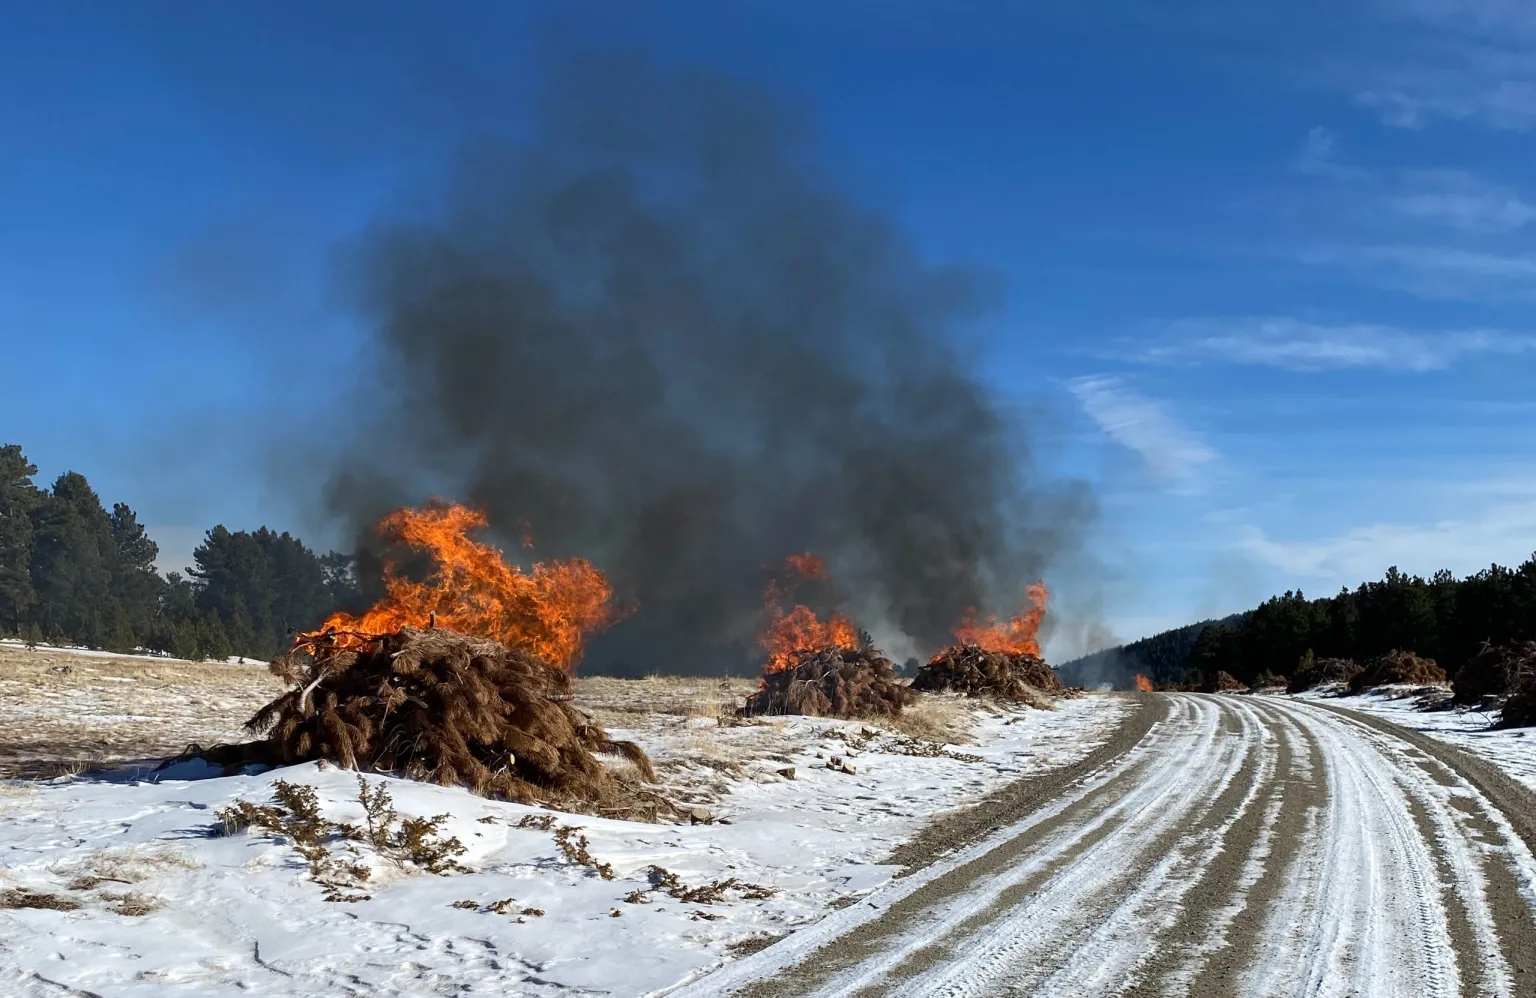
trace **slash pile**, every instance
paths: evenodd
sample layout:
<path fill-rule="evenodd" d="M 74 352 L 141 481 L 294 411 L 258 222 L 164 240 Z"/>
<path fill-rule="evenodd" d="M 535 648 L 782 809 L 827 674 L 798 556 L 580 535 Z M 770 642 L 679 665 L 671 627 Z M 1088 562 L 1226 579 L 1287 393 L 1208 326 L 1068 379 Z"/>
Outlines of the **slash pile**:
<path fill-rule="evenodd" d="M 1245 692 L 1250 688 L 1225 671 L 1218 671 L 1209 679 L 1202 684 L 1201 691 L 1208 693 L 1236 693 Z"/>
<path fill-rule="evenodd" d="M 620 756 L 630 761 L 646 781 L 655 779 L 649 760 L 634 743 L 617 741 L 571 706 L 572 686 L 569 674 L 539 658 L 495 641 L 444 629 L 404 627 L 390 634 L 327 631 L 303 637 L 269 668 L 293 687 L 260 710 L 246 726 L 252 733 L 266 733 L 264 740 L 215 747 L 199 753 L 211 763 L 232 767 L 254 762 L 276 766 L 323 759 L 348 768 L 388 771 L 444 785 L 466 785 L 477 793 L 529 803 L 554 803 L 575 808 L 603 806 L 604 813 L 620 810 L 632 795 L 593 753 Z"/>
<path fill-rule="evenodd" d="M 928 692 L 959 692 L 971 696 L 989 695 L 1046 709 L 1052 706 L 1047 694 L 1061 694 L 1066 690 L 1056 673 L 1039 656 L 986 650 L 974 643 L 962 643 L 942 650 L 920 669 L 912 684 L 913 689 Z"/>
<path fill-rule="evenodd" d="M 1409 684 L 1418 686 L 1446 684 L 1448 680 L 1444 670 L 1432 659 L 1421 657 L 1410 651 L 1394 650 L 1370 661 L 1362 671 L 1350 680 L 1349 689 L 1353 694 L 1389 684 Z"/>
<path fill-rule="evenodd" d="M 1292 693 L 1300 693 L 1318 686 L 1334 684 L 1347 684 L 1362 672 L 1362 668 L 1353 659 L 1329 658 L 1319 658 L 1310 666 L 1301 669 L 1292 675 L 1287 685 L 1287 692 Z"/>
<path fill-rule="evenodd" d="M 905 707 L 916 701 L 916 693 L 898 680 L 891 661 L 869 646 L 856 649 L 829 647 L 802 653 L 792 667 L 765 673 L 759 690 L 747 698 L 741 713 L 747 716 L 768 714 L 783 715 L 789 714 L 844 718 L 899 717 Z"/>
<path fill-rule="evenodd" d="M 1488 696 L 1503 696 L 1512 693 L 1520 684 L 1523 677 L 1536 676 L 1536 641 L 1513 641 L 1503 645 L 1486 645 L 1477 655 L 1458 670 L 1453 681 L 1453 698 L 1456 703 L 1470 705 L 1478 703 Z"/>
<path fill-rule="evenodd" d="M 1503 707 L 1497 727 L 1506 728 L 1536 726 L 1536 672 L 1527 670 L 1517 681 Z"/>

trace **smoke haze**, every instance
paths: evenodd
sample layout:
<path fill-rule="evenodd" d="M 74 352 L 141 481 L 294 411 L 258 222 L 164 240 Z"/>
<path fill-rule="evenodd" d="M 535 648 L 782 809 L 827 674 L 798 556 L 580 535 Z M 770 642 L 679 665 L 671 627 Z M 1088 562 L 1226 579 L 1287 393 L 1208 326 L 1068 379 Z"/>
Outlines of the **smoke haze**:
<path fill-rule="evenodd" d="M 766 570 L 794 551 L 824 555 L 848 611 L 896 650 L 935 650 L 966 607 L 1013 613 L 1027 584 L 1077 554 L 1094 506 L 1079 483 L 1043 480 L 1030 466 L 1026 435 L 955 350 L 955 334 L 994 302 L 988 282 L 972 272 L 923 264 L 893 224 L 858 207 L 823 177 L 811 129 L 752 87 L 715 72 L 661 70 L 639 58 L 574 61 L 551 73 L 537 131 L 525 144 L 470 147 L 433 222 L 380 222 L 351 261 L 377 365 L 360 372 L 344 451 L 329 488 L 329 502 L 360 534 L 387 508 L 439 494 L 483 507 L 510 553 L 528 522 L 540 556 L 588 556 L 639 611 L 591 644 L 587 671 L 743 672 L 761 659 L 754 643 Z"/>

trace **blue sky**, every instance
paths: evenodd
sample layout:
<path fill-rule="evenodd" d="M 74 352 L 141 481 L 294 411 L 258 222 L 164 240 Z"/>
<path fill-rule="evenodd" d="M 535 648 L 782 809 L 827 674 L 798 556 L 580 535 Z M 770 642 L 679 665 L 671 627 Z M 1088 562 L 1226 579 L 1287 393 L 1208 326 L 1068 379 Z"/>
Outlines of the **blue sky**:
<path fill-rule="evenodd" d="M 1095 482 L 1104 511 L 1090 545 L 1099 568 L 1077 587 L 1122 638 L 1246 606 L 1287 587 L 1320 594 L 1399 566 L 1417 573 L 1520 561 L 1536 549 L 1535 325 L 1536 269 L 1536 6 L 1509 0 L 1340 0 L 1330 3 L 1087 3 L 676 4 L 625 14 L 600 6 L 333 4 L 20 4 L 0 6 L 0 340 L 9 377 L 0 399 L 0 438 L 22 442 L 48 478 L 69 467 L 86 472 L 105 497 L 137 507 L 175 567 L 212 522 L 285 527 L 330 544 L 301 463 L 318 410 L 329 404 L 326 369 L 355 359 L 361 336 L 334 293 L 335 247 L 438 175 L 462 140 L 524 127 L 542 56 L 552 48 L 640 48 L 667 62 L 713 64 L 755 81 L 815 114 L 829 168 L 862 202 L 899 218 L 924 256 L 987 267 L 1007 292 L 981 357 L 989 379 L 1033 412 L 1042 464 Z"/>

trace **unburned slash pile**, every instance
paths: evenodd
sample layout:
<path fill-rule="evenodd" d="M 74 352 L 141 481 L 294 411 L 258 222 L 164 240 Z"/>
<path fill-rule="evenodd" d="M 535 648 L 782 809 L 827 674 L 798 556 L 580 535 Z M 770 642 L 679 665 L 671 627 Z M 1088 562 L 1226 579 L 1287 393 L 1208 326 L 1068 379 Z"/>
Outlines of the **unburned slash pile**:
<path fill-rule="evenodd" d="M 1383 685 L 1408 684 L 1419 686 L 1446 684 L 1448 680 L 1444 670 L 1432 659 L 1421 657 L 1410 651 L 1394 650 L 1369 661 L 1363 670 L 1352 678 L 1349 683 L 1350 692 L 1357 693 Z"/>
<path fill-rule="evenodd" d="M 918 694 L 897 679 L 892 663 L 879 652 L 869 647 L 854 649 L 830 647 L 802 653 L 797 662 L 789 668 L 763 674 L 761 688 L 749 697 L 741 713 L 748 716 L 768 714 L 784 715 L 788 714 L 846 718 L 895 717 L 916 700 Z"/>
<path fill-rule="evenodd" d="M 1468 705 L 1478 704 L 1486 697 L 1502 697 L 1515 692 L 1525 678 L 1536 677 L 1536 641 L 1512 641 L 1501 645 L 1485 645 L 1478 654 L 1458 670 L 1453 681 L 1453 698 L 1456 703 Z"/>
<path fill-rule="evenodd" d="M 986 695 L 1048 709 L 1052 706 L 1047 694 L 1062 694 L 1066 690 L 1056 673 L 1038 656 L 1025 653 L 1014 654 L 984 649 L 976 644 L 964 643 L 945 648 L 920 668 L 912 684 L 913 689 L 925 692 L 957 692 L 972 696 Z"/>
<path fill-rule="evenodd" d="M 1506 728 L 1536 726 L 1536 672 L 1526 672 L 1513 689 L 1503 707 L 1497 727 Z"/>
<path fill-rule="evenodd" d="M 1332 658 L 1318 658 L 1310 665 L 1302 667 L 1290 677 L 1287 687 L 1289 693 L 1299 693 L 1319 686 L 1335 684 L 1346 685 L 1362 672 L 1362 667 L 1352 659 Z"/>
<path fill-rule="evenodd" d="M 443 785 L 466 785 L 476 793 L 522 802 L 641 816 L 640 795 L 601 763 L 594 753 L 626 758 L 647 782 L 656 778 L 646 754 L 634 743 L 615 741 L 571 706 L 572 684 L 568 673 L 525 652 L 446 629 L 406 627 L 389 634 L 327 633 L 302 639 L 269 668 L 293 687 L 260 710 L 246 727 L 267 737 L 257 741 L 188 751 L 230 769 L 252 763 L 279 766 L 324 759 L 348 768 L 386 771 Z"/>
<path fill-rule="evenodd" d="M 1201 692 L 1212 693 L 1236 693 L 1245 692 L 1250 688 L 1225 671 L 1218 671 L 1201 685 Z"/>

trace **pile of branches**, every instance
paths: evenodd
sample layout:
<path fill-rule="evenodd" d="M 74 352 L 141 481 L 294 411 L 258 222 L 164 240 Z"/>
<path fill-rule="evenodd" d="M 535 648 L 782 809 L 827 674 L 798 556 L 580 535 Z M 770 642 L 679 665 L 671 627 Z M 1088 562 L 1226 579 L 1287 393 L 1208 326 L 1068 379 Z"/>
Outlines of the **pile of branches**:
<path fill-rule="evenodd" d="M 346 768 L 384 771 L 443 785 L 465 785 L 480 794 L 528 803 L 550 803 L 608 813 L 625 810 L 637 798 L 595 754 L 626 758 L 648 782 L 655 778 L 649 759 L 635 743 L 613 740 L 571 705 L 573 683 L 566 672 L 537 657 L 494 641 L 440 628 L 408 628 L 382 635 L 335 631 L 301 639 L 269 668 L 292 687 L 255 714 L 246 727 L 254 734 L 267 733 L 262 740 L 196 751 L 211 763 L 233 769 L 252 763 L 279 766 L 324 759 Z"/>
<path fill-rule="evenodd" d="M 1384 685 L 1402 684 L 1418 686 L 1443 685 L 1448 681 L 1445 671 L 1432 659 L 1418 656 L 1410 651 L 1394 650 L 1370 661 L 1363 670 L 1350 680 L 1349 688 L 1352 693 L 1358 693 Z"/>
<path fill-rule="evenodd" d="M 1300 669 L 1292 675 L 1287 686 L 1287 692 L 1295 694 L 1320 686 L 1329 685 L 1347 685 L 1363 671 L 1361 666 L 1352 659 L 1334 658 L 1319 658 L 1309 666 Z"/>
<path fill-rule="evenodd" d="M 921 667 L 912 683 L 913 689 L 925 692 L 960 692 L 972 697 L 985 695 L 1047 708 L 1051 705 L 1045 694 L 1062 694 L 1066 691 L 1056 672 L 1037 656 L 984 650 L 976 644 L 964 643 L 945 648 Z"/>
<path fill-rule="evenodd" d="M 1453 681 L 1453 701 L 1459 704 L 1472 705 L 1481 703 L 1486 697 L 1503 697 L 1515 691 L 1525 677 L 1536 676 L 1536 641 L 1513 641 L 1499 646 L 1485 645 L 1480 653 L 1458 670 Z"/>
<path fill-rule="evenodd" d="M 1536 672 L 1527 671 L 1517 682 L 1504 704 L 1497 727 L 1502 728 L 1525 727 L 1536 726 Z"/>
<path fill-rule="evenodd" d="M 1225 671 L 1217 671 L 1215 675 L 1208 679 L 1202 684 L 1201 691 L 1207 693 L 1239 693 L 1248 691 L 1247 686 Z"/>
<path fill-rule="evenodd" d="M 916 701 L 917 695 L 911 688 L 899 682 L 891 661 L 874 648 L 849 649 L 830 647 L 803 653 L 793 667 L 763 674 L 761 688 L 749 697 L 741 711 L 744 716 L 789 714 L 844 718 L 874 718 L 899 716 L 905 707 Z"/>

